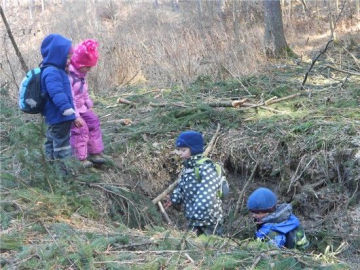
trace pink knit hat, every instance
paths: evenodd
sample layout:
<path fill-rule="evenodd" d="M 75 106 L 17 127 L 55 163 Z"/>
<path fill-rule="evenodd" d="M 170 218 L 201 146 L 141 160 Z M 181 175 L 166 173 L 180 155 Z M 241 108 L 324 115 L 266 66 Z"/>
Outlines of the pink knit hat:
<path fill-rule="evenodd" d="M 97 49 L 98 45 L 97 41 L 91 39 L 87 39 L 78 45 L 74 48 L 74 52 L 71 59 L 71 62 L 75 67 L 77 69 L 84 67 L 92 67 L 96 65 L 97 64 L 98 56 L 98 51 Z"/>

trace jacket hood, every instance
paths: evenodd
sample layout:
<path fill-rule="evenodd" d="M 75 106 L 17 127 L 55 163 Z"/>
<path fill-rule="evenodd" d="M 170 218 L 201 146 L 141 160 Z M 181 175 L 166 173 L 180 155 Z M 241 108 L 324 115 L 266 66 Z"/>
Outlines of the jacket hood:
<path fill-rule="evenodd" d="M 42 65 L 53 65 L 61 69 L 65 69 L 66 65 L 67 59 L 68 54 L 71 48 L 71 41 L 60 35 L 56 34 L 51 34 L 45 38 L 42 43 L 41 48 L 41 52 L 43 59 Z"/>
<path fill-rule="evenodd" d="M 279 204 L 276 208 L 275 212 L 274 212 L 267 216 L 262 219 L 262 222 L 265 223 L 277 223 L 282 222 L 288 220 L 292 213 L 292 208 L 291 204 L 290 204 L 282 203 L 284 204 Z"/>

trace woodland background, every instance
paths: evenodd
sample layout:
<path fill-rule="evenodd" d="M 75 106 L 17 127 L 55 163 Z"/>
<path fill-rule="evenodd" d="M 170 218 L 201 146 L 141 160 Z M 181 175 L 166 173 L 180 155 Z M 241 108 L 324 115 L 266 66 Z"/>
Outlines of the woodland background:
<path fill-rule="evenodd" d="M 85 170 L 75 161 L 71 162 L 72 174 L 62 178 L 56 168 L 46 163 L 42 149 L 45 127 L 41 117 L 22 114 L 17 107 L 18 86 L 25 74 L 3 21 L 0 28 L 1 45 L 0 60 L 1 127 L 0 134 L 1 172 L 0 215 L 1 221 L 0 264 L 5 269 L 303 269 L 358 269 L 360 253 L 360 194 L 359 190 L 360 174 L 360 75 L 360 27 L 359 0 L 307 1 L 284 0 L 280 2 L 286 48 L 273 55 L 268 53 L 266 14 L 263 1 L 132 1 L 73 1 L 69 0 L 17 1 L 2 0 L 1 6 L 19 50 L 28 68 L 36 67 L 41 61 L 39 48 L 44 37 L 50 33 L 62 34 L 77 43 L 86 38 L 96 38 L 100 44 L 99 64 L 88 74 L 91 94 L 102 123 L 108 163 L 103 167 Z M 186 128 L 202 131 L 207 142 L 214 138 L 209 157 L 224 164 L 232 188 L 230 197 L 224 203 L 226 216 L 225 237 L 197 237 L 183 231 L 185 224 L 182 214 L 172 209 L 166 210 L 173 225 L 168 224 L 152 200 L 176 180 L 181 164 L 172 151 L 176 136 Z M 263 244 L 251 241 L 254 226 L 245 208 L 246 197 L 259 185 L 271 187 L 279 194 L 279 200 L 293 203 L 295 215 L 299 216 L 312 243 L 311 248 L 306 252 L 272 249 Z"/>

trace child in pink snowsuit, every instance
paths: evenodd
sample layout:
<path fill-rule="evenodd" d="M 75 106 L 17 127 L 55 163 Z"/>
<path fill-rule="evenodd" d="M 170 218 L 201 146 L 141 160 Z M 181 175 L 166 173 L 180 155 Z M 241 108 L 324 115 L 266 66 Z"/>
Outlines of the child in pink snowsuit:
<path fill-rule="evenodd" d="M 84 167 L 90 167 L 94 164 L 101 164 L 105 162 L 105 159 L 101 156 L 104 149 L 99 119 L 96 114 L 92 111 L 93 103 L 89 96 L 88 90 L 88 86 L 85 80 L 86 74 L 91 68 L 97 64 L 98 56 L 98 44 L 95 40 L 88 39 L 76 46 L 73 53 L 69 67 L 69 77 L 75 108 L 75 112 L 76 118 L 72 124 L 71 131 L 70 143 L 72 147 L 74 155 L 82 162 Z"/>

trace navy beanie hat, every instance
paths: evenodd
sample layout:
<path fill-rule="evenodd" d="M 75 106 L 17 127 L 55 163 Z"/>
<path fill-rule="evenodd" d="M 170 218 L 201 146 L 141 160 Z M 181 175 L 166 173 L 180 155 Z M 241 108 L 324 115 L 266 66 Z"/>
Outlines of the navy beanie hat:
<path fill-rule="evenodd" d="M 274 192 L 267 188 L 262 187 L 257 189 L 249 196 L 247 203 L 247 208 L 251 211 L 255 211 L 253 212 L 259 211 L 259 212 L 263 211 L 265 212 L 271 210 L 276 205 L 277 201 L 277 197 Z"/>
<path fill-rule="evenodd" d="M 186 147 L 190 148 L 191 154 L 194 155 L 198 154 L 203 153 L 203 149 L 204 145 L 203 138 L 202 134 L 200 132 L 192 131 L 186 131 L 181 133 L 178 137 L 176 141 L 176 147 Z"/>

